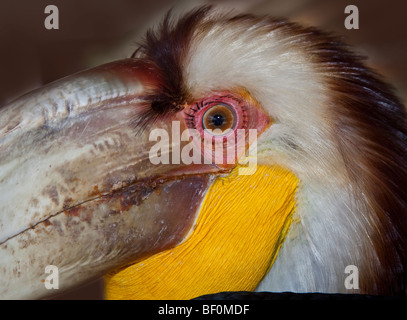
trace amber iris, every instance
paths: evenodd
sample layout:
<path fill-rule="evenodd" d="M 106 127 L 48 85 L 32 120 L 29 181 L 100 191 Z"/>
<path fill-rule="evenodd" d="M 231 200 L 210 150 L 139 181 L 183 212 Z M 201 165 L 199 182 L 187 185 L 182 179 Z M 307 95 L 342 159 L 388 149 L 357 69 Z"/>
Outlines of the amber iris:
<path fill-rule="evenodd" d="M 224 133 L 234 128 L 236 120 L 236 116 L 232 109 L 228 106 L 224 104 L 217 104 L 212 107 L 206 111 L 204 115 L 202 120 L 203 128 L 208 130 L 212 130 L 219 129 Z"/>

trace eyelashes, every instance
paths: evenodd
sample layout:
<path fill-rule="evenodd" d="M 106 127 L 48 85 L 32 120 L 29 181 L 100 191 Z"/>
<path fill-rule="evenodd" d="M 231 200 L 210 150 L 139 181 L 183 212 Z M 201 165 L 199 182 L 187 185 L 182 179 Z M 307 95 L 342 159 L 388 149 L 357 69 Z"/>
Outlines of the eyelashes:
<path fill-rule="evenodd" d="M 191 129 L 196 129 L 200 134 L 202 136 L 207 133 L 218 138 L 217 139 L 225 138 L 233 134 L 238 129 L 247 129 L 249 126 L 249 109 L 246 101 L 229 93 L 212 93 L 207 97 L 186 107 L 183 114 L 187 127 Z"/>
<path fill-rule="evenodd" d="M 192 114 L 185 112 L 186 120 L 185 118 L 188 127 L 195 129 L 196 129 L 195 116 L 194 111 Z"/>
<path fill-rule="evenodd" d="M 203 116 L 207 111 L 215 106 L 220 105 L 228 106 L 238 114 L 239 121 L 238 128 L 243 129 L 248 128 L 249 122 L 248 107 L 243 100 L 236 97 L 230 94 L 213 96 L 209 99 L 204 99 L 196 102 L 185 110 L 185 104 L 181 101 L 185 99 L 177 99 L 171 95 L 162 93 L 160 94 L 148 94 L 140 98 L 140 101 L 136 107 L 138 112 L 130 119 L 130 124 L 136 135 L 140 135 L 160 120 L 164 120 L 178 112 L 183 111 L 185 122 L 188 127 L 194 129 L 202 129 Z"/>
<path fill-rule="evenodd" d="M 190 107 L 188 111 L 184 111 L 185 119 L 188 127 L 193 129 L 197 129 L 197 121 L 202 120 L 197 115 L 199 111 L 199 113 L 204 112 L 204 115 L 211 110 L 210 109 L 220 105 L 221 106 L 229 107 L 232 109 L 236 108 L 240 108 L 241 111 L 239 112 L 241 120 L 241 129 L 247 128 L 249 123 L 248 118 L 248 110 L 246 105 L 242 105 L 235 107 L 223 102 L 222 96 L 221 98 L 212 100 L 206 102 L 202 101 L 198 103 L 195 103 L 193 107 Z M 233 99 L 237 102 L 241 102 L 241 100 Z M 223 97 L 232 98 L 229 96 L 225 96 Z M 201 109 L 207 109 L 205 112 Z"/>
<path fill-rule="evenodd" d="M 187 126 L 193 129 L 196 129 L 196 113 L 205 107 L 204 103 L 202 100 L 199 104 L 199 102 L 195 103 L 194 107 L 189 108 L 189 112 L 184 112 L 185 116 L 185 121 L 186 119 Z"/>
<path fill-rule="evenodd" d="M 204 108 L 204 104 L 202 100 L 200 104 L 198 103 L 197 102 L 193 108 L 190 109 L 195 112 L 196 112 L 203 108 Z"/>

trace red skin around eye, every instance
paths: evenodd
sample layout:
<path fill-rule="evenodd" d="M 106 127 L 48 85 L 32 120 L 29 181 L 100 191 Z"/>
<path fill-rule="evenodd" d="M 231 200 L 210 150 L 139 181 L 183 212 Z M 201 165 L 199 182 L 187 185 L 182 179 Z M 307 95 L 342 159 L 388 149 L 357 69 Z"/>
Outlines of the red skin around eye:
<path fill-rule="evenodd" d="M 247 127 L 248 119 L 247 108 L 243 105 L 243 101 L 238 100 L 229 94 L 230 95 L 214 95 L 209 98 L 197 103 L 189 110 L 193 112 L 194 117 L 193 121 L 195 130 L 196 128 L 201 134 L 204 130 L 203 123 L 203 118 L 206 111 L 217 105 L 222 104 L 226 104 L 233 110 L 236 117 L 234 129 L 243 129 Z M 222 136 L 224 139 L 234 133 L 232 129 L 229 134 Z M 187 117 L 190 119 L 192 117 Z"/>
<path fill-rule="evenodd" d="M 187 127 L 191 130 L 191 135 L 196 137 L 192 139 L 197 143 L 200 143 L 201 152 L 205 160 L 216 164 L 220 167 L 227 168 L 233 167 L 239 159 L 244 155 L 245 151 L 253 141 L 251 133 L 249 141 L 249 130 L 254 128 L 257 132 L 257 136 L 263 132 L 271 123 L 271 119 L 254 99 L 244 90 L 237 90 L 235 91 L 223 91 L 214 93 L 185 107 L 183 113 Z M 220 104 L 226 104 L 233 110 L 236 117 L 234 127 L 227 134 L 218 136 L 209 133 L 203 128 L 202 120 L 205 113 L 210 108 Z M 219 149 L 223 147 L 223 151 L 221 155 L 215 151 L 215 145 Z M 240 136 L 243 132 L 244 137 Z"/>

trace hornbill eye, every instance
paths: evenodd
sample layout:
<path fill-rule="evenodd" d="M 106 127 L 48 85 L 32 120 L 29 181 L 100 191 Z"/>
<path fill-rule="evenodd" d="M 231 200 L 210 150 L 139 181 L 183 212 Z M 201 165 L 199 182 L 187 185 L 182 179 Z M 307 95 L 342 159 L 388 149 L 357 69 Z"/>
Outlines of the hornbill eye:
<path fill-rule="evenodd" d="M 200 150 L 203 150 L 204 157 L 218 164 L 231 164 L 236 162 L 242 155 L 245 149 L 251 144 L 249 134 L 250 130 L 254 130 L 252 137 L 256 136 L 269 126 L 271 119 L 265 113 L 263 109 L 251 96 L 246 90 L 238 88 L 232 91 L 223 91 L 210 94 L 186 106 L 183 112 L 186 124 L 190 131 L 190 135 L 200 144 Z M 218 154 L 216 150 L 221 150 Z"/>
<path fill-rule="evenodd" d="M 187 124 L 189 128 L 197 129 L 201 135 L 206 132 L 216 136 L 227 136 L 232 134 L 238 129 L 244 129 L 249 128 L 249 120 L 251 117 L 254 122 L 257 122 L 256 113 L 261 112 L 256 104 L 249 100 L 249 96 L 247 93 L 240 95 L 236 93 L 232 94 L 228 92 L 219 92 L 221 93 L 216 93 L 187 107 L 184 113 L 187 121 Z M 247 110 L 250 106 L 255 106 L 253 114 L 249 114 Z M 251 127 L 255 127 L 253 122 Z"/>
<path fill-rule="evenodd" d="M 204 113 L 202 121 L 202 125 L 204 129 L 210 130 L 215 135 L 220 135 L 224 135 L 233 130 L 236 124 L 236 116 L 232 108 L 225 104 L 217 104 L 212 106 Z M 220 134 L 218 133 L 220 129 Z"/>

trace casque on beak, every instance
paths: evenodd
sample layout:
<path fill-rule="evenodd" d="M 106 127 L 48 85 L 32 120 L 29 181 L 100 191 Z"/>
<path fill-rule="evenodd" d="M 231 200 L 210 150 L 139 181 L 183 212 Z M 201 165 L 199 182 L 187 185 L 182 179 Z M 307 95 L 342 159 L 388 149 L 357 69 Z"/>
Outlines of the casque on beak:
<path fill-rule="evenodd" d="M 45 267 L 50 264 L 59 267 L 59 292 L 100 276 L 113 269 L 134 262 L 182 242 L 195 221 L 199 206 L 212 178 L 209 174 L 223 171 L 215 165 L 186 165 L 182 164 L 154 165 L 149 158 L 149 151 L 156 141 L 149 141 L 151 128 L 161 128 L 171 132 L 171 121 L 178 120 L 177 115 L 156 121 L 149 129 L 140 130 L 134 127 L 142 113 L 145 96 L 160 83 L 153 66 L 136 59 L 128 59 L 108 64 L 70 76 L 27 94 L 0 110 L 0 241 L 0 297 L 5 298 L 39 298 L 53 293 L 44 287 Z"/>

